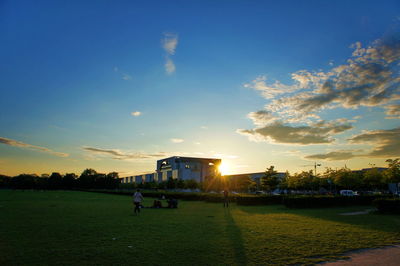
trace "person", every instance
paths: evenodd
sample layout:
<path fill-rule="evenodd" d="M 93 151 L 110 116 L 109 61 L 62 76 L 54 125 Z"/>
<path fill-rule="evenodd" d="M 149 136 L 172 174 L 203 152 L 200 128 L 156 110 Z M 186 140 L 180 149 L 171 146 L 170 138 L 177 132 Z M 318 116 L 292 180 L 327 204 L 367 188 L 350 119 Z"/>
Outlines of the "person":
<path fill-rule="evenodd" d="M 134 214 L 136 214 L 136 216 L 139 212 L 140 214 L 140 207 L 141 203 L 143 200 L 144 199 L 141 193 L 140 192 L 139 188 L 134 194 L 133 197 L 133 202 L 135 206 L 134 209 Z"/>
<path fill-rule="evenodd" d="M 162 204 L 161 201 L 157 200 L 155 200 L 154 199 L 152 208 L 162 208 Z"/>
<path fill-rule="evenodd" d="M 228 206 L 229 202 L 228 191 L 226 188 L 223 192 L 223 196 L 224 196 L 223 200 L 224 204 L 224 207 L 230 207 Z"/>

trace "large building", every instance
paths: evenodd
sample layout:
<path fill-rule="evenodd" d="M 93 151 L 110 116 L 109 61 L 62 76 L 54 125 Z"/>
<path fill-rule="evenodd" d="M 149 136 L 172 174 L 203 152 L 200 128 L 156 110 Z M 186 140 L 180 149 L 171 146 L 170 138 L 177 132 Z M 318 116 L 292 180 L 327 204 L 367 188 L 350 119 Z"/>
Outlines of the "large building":
<path fill-rule="evenodd" d="M 220 175 L 219 166 L 221 163 L 221 159 L 185 157 L 174 156 L 168 158 L 162 159 L 157 161 L 156 171 L 152 173 L 144 174 L 135 176 L 131 176 L 122 178 L 122 183 L 129 183 L 160 182 L 166 181 L 171 178 L 173 179 L 190 180 L 194 180 L 198 182 L 202 182 L 208 177 Z"/>

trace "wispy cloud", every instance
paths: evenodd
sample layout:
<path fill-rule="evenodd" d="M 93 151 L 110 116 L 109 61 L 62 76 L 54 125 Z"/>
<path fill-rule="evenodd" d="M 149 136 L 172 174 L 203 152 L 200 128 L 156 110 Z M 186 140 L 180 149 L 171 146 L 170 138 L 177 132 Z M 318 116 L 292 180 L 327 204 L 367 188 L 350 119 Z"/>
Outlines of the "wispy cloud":
<path fill-rule="evenodd" d="M 114 72 L 120 73 L 121 76 L 122 74 L 121 78 L 124 80 L 131 80 L 132 78 L 133 77 L 129 74 L 125 73 L 121 73 L 121 72 L 119 68 L 115 66 L 114 69 L 113 67 Z"/>
<path fill-rule="evenodd" d="M 171 74 L 175 72 L 176 68 L 174 63 L 171 59 L 167 57 L 166 60 L 165 67 L 165 71 L 166 69 L 167 74 Z"/>
<path fill-rule="evenodd" d="M 164 50 L 166 53 L 166 58 L 165 69 L 167 74 L 171 74 L 175 72 L 176 70 L 175 64 L 171 58 L 171 56 L 175 54 L 176 48 L 178 44 L 178 35 L 174 33 L 164 33 L 164 37 L 162 40 L 162 46 Z"/>
<path fill-rule="evenodd" d="M 124 73 L 123 75 L 122 73 L 122 79 L 125 80 L 131 80 L 132 78 L 132 76 L 128 74 Z"/>
<path fill-rule="evenodd" d="M 143 114 L 139 111 L 135 111 L 130 113 L 132 114 L 130 115 L 137 117 L 142 115 Z"/>
<path fill-rule="evenodd" d="M 184 139 L 176 138 L 171 138 L 170 141 L 174 143 L 180 143 L 184 142 Z"/>
<path fill-rule="evenodd" d="M 118 160 L 131 160 L 146 159 L 163 157 L 167 155 L 168 154 L 163 152 L 153 153 L 143 153 L 135 152 L 137 153 L 127 152 L 117 149 L 107 149 L 84 146 L 82 149 L 90 153 L 90 154 L 103 156 L 110 157 L 113 159 Z"/>
<path fill-rule="evenodd" d="M 173 33 L 164 33 L 164 37 L 162 41 L 163 49 L 170 55 L 174 55 L 175 53 L 176 48 L 178 44 L 178 35 Z"/>
<path fill-rule="evenodd" d="M 251 141 L 264 141 L 272 143 L 283 144 L 307 145 L 312 144 L 328 144 L 334 142 L 332 135 L 338 134 L 350 129 L 353 128 L 351 124 L 346 123 L 328 122 L 323 121 L 305 126 L 293 126 L 284 124 L 279 121 L 278 121 L 250 130 L 240 129 L 236 131 L 239 133 L 248 136 Z"/>
<path fill-rule="evenodd" d="M 377 130 L 365 131 L 348 139 L 349 143 L 354 144 L 366 144 L 372 146 L 371 150 L 364 152 L 360 150 L 344 150 L 333 151 L 323 154 L 317 154 L 305 156 L 306 159 L 336 160 L 345 160 L 357 157 L 380 158 L 391 158 L 400 156 L 400 128 L 396 128 L 387 130 Z"/>
<path fill-rule="evenodd" d="M 329 161 L 346 160 L 359 156 L 355 154 L 355 151 L 351 150 L 341 150 L 337 151 L 334 151 L 323 154 L 320 154 L 308 155 L 303 158 L 310 160 L 325 160 Z"/>
<path fill-rule="evenodd" d="M 58 152 L 53 151 L 50 149 L 43 147 L 33 145 L 10 139 L 6 138 L 0 137 L 0 143 L 7 145 L 16 147 L 29 149 L 39 151 L 44 152 L 60 157 L 68 157 L 69 155 L 70 154 Z"/>
<path fill-rule="evenodd" d="M 391 105 L 385 106 L 387 116 L 386 119 L 400 119 L 400 104 L 395 104 L 397 105 Z"/>

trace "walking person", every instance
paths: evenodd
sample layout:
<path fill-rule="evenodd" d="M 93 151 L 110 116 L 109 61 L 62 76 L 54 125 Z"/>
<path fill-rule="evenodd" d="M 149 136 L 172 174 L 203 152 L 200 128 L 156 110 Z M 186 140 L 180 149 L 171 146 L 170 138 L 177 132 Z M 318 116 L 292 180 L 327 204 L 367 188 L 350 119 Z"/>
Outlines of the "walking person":
<path fill-rule="evenodd" d="M 224 200 L 223 198 L 224 206 L 225 207 L 229 207 L 229 199 L 228 190 L 226 189 L 225 188 L 223 192 Z"/>
<path fill-rule="evenodd" d="M 134 209 L 134 213 L 136 216 L 139 212 L 140 214 L 140 207 L 141 203 L 144 199 L 138 188 L 137 191 L 134 193 L 133 198 L 133 202 L 135 206 Z"/>

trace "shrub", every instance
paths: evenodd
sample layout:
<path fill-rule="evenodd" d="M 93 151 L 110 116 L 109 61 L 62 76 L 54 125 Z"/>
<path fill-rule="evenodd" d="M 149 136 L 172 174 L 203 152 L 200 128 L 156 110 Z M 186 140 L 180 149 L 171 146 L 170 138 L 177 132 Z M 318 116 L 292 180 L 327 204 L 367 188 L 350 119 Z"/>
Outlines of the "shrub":
<path fill-rule="evenodd" d="M 373 202 L 374 206 L 376 206 L 379 212 L 383 214 L 400 214 L 400 199 L 375 199 Z"/>

